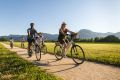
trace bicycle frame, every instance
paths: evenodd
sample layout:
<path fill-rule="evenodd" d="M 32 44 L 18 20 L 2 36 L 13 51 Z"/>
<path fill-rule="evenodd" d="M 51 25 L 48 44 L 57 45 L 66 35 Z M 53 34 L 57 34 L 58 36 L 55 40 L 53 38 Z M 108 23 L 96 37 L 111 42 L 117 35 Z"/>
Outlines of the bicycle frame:
<path fill-rule="evenodd" d="M 65 44 L 66 45 L 63 45 L 63 48 L 65 48 L 64 46 L 68 46 L 66 48 L 66 53 L 67 52 L 69 48 L 74 46 L 75 45 L 74 38 L 76 36 L 71 37 L 70 41 L 69 42 L 68 38 L 63 39 L 63 40 Z M 70 36 L 72 35 L 67 35 L 67 37 Z M 66 43 L 66 39 L 67 41 L 69 43 Z"/>

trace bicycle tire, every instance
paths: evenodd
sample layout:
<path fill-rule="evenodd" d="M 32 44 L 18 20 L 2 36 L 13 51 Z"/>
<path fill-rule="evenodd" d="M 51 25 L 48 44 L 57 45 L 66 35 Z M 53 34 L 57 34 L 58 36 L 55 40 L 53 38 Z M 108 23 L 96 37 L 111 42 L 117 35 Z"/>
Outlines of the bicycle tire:
<path fill-rule="evenodd" d="M 81 49 L 83 48 L 78 45 L 74 45 L 71 49 L 71 54 L 73 61 L 77 64 L 82 64 L 85 60 L 85 54 L 83 49 Z M 80 50 L 77 50 L 78 49 Z M 79 51 L 79 52 L 78 53 L 78 51 Z"/>
<path fill-rule="evenodd" d="M 39 61 L 41 58 L 41 50 L 39 46 L 37 44 L 36 46 L 35 49 L 36 47 L 35 51 L 36 59 Z"/>
<path fill-rule="evenodd" d="M 63 57 L 62 51 L 62 47 L 60 45 L 56 45 L 54 48 L 54 52 L 55 56 L 58 60 L 61 60 Z"/>

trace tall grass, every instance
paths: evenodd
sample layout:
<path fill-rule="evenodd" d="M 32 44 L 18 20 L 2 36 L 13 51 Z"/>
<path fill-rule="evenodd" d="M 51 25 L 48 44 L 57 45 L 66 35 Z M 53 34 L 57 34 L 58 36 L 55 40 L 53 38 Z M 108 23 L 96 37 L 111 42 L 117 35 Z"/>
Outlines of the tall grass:
<path fill-rule="evenodd" d="M 24 60 L 18 56 L 15 52 L 12 52 L 8 50 L 0 44 L 0 80 L 61 80 L 61 78 L 59 78 L 51 74 L 47 73 L 46 72 L 46 71 L 36 66 L 30 62 L 29 62 L 25 60 Z"/>

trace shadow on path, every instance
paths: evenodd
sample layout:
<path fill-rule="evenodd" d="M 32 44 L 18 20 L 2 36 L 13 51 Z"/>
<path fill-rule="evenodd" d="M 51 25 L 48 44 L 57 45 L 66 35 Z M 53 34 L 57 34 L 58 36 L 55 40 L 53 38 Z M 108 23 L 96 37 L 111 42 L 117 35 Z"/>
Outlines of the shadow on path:
<path fill-rule="evenodd" d="M 61 72 L 75 68 L 79 66 L 80 65 L 72 63 L 68 63 L 64 64 L 66 63 L 62 64 L 54 65 L 50 65 L 50 63 L 58 61 L 59 60 L 54 59 L 54 61 L 51 61 L 51 62 L 43 60 L 39 61 L 35 60 L 33 61 L 35 65 L 40 66 L 44 66 L 42 67 L 46 66 L 44 67 L 56 66 L 57 67 L 58 65 L 58 70 L 60 66 L 66 65 L 67 68 L 65 68 L 61 70 L 54 71 L 50 71 L 50 73 L 56 73 Z M 68 66 L 67 67 L 67 65 L 68 65 Z M 70 66 L 69 67 L 69 65 L 70 65 Z M 74 66 L 71 66 L 72 65 Z M 49 70 L 49 69 L 48 68 L 48 70 Z"/>

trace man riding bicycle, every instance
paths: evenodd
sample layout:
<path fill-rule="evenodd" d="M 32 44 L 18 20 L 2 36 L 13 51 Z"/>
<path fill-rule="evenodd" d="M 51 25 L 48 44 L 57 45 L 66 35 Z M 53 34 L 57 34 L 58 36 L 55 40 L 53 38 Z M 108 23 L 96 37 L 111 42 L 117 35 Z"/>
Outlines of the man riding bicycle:
<path fill-rule="evenodd" d="M 69 39 L 66 39 L 67 34 L 68 32 L 72 34 L 76 35 L 77 33 L 71 31 L 66 28 L 66 23 L 64 21 L 61 25 L 61 28 L 59 30 L 58 42 L 63 46 L 63 53 L 65 58 L 66 56 L 66 52 L 71 45 L 68 40 Z"/>
<path fill-rule="evenodd" d="M 36 30 L 34 28 L 34 23 L 30 23 L 30 27 L 31 28 L 27 29 L 28 37 L 27 39 L 28 43 L 28 55 L 30 52 L 30 48 L 33 42 L 34 44 L 35 42 L 35 34 L 38 34 Z"/>

